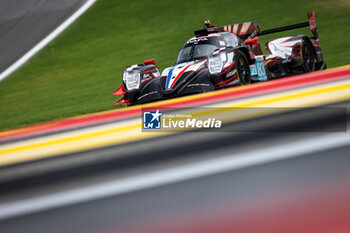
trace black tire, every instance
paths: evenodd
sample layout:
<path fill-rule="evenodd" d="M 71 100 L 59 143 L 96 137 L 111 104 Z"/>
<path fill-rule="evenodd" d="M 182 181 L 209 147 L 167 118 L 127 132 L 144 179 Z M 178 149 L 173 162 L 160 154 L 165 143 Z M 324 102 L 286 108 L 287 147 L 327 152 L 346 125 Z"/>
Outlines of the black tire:
<path fill-rule="evenodd" d="M 315 71 L 317 59 L 316 61 L 316 54 L 314 49 L 310 41 L 304 39 L 301 44 L 300 57 L 301 57 L 302 67 L 304 72 L 311 72 Z"/>
<path fill-rule="evenodd" d="M 237 75 L 241 85 L 245 85 L 251 83 L 251 78 L 249 64 L 248 60 L 245 54 L 240 51 L 239 51 L 235 54 L 235 58 L 236 66 L 235 64 Z"/>

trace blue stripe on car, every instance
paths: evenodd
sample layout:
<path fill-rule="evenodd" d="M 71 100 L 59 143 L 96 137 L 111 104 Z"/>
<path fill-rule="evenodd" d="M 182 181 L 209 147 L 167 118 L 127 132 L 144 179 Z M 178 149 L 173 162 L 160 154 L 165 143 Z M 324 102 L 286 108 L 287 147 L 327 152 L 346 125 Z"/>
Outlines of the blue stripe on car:
<path fill-rule="evenodd" d="M 193 64 L 195 62 L 191 61 L 189 62 L 187 62 L 176 65 L 169 71 L 166 83 L 166 89 L 168 89 L 170 84 L 170 81 L 172 77 L 173 71 L 176 67 L 181 66 L 185 66 L 189 64 Z"/>
<path fill-rule="evenodd" d="M 173 69 L 172 67 L 170 71 L 169 71 L 166 83 L 166 88 L 168 89 L 169 88 L 170 80 L 172 76 L 173 71 L 175 67 L 174 65 Z"/>

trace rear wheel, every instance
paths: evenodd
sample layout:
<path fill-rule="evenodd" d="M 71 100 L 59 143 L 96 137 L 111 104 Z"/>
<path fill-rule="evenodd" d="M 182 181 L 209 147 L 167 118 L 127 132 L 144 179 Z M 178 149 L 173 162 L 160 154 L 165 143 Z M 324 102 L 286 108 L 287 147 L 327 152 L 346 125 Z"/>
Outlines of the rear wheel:
<path fill-rule="evenodd" d="M 241 85 L 245 85 L 251 83 L 251 79 L 250 72 L 249 63 L 247 58 L 244 53 L 243 53 L 239 51 L 235 54 L 236 68 L 237 75 Z"/>
<path fill-rule="evenodd" d="M 305 73 L 306 72 L 311 72 L 315 70 L 316 62 L 317 62 L 316 58 L 316 54 L 314 49 L 311 43 L 307 40 L 303 40 L 301 45 L 301 49 L 300 54 L 302 63 L 302 67 Z"/>

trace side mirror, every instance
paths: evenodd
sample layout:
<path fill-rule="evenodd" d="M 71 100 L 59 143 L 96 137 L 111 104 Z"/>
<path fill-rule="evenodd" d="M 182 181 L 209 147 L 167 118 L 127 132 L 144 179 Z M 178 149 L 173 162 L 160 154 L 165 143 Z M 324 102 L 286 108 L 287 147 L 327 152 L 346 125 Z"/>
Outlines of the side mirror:
<path fill-rule="evenodd" d="M 258 45 L 259 43 L 258 39 L 254 38 L 256 39 L 251 39 L 245 40 L 245 45 L 252 45 L 253 44 Z"/>
<path fill-rule="evenodd" d="M 150 65 L 151 64 L 156 65 L 155 60 L 156 59 L 148 59 L 150 60 L 145 60 L 144 63 L 146 65 Z"/>

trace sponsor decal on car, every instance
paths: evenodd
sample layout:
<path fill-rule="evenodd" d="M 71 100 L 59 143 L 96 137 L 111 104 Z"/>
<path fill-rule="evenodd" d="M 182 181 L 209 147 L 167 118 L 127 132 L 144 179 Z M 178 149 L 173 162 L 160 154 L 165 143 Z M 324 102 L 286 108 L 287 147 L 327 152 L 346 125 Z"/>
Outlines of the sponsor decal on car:
<path fill-rule="evenodd" d="M 265 66 L 264 57 L 262 56 L 255 56 L 256 60 L 255 64 L 251 65 L 250 64 L 250 68 L 251 76 L 258 76 L 259 81 L 265 81 L 267 80 L 267 76 Z"/>
<path fill-rule="evenodd" d="M 226 74 L 226 78 L 232 77 L 232 76 L 236 74 L 236 70 L 235 69 L 231 71 Z"/>
<path fill-rule="evenodd" d="M 203 41 L 205 41 L 209 40 L 205 37 L 201 38 L 195 38 L 191 39 L 185 43 L 188 43 L 186 44 L 191 43 Z"/>
<path fill-rule="evenodd" d="M 140 100 L 150 95 L 153 95 L 159 93 L 157 91 L 154 91 L 147 93 L 139 97 L 138 96 L 138 100 Z"/>
<path fill-rule="evenodd" d="M 197 86 L 209 87 L 209 84 L 205 83 L 193 83 L 195 84 L 190 84 L 186 87 L 199 87 Z"/>

